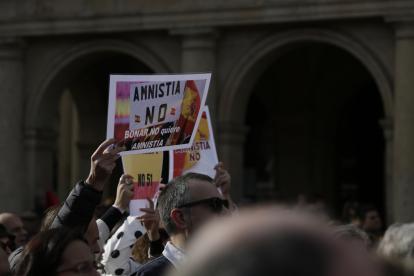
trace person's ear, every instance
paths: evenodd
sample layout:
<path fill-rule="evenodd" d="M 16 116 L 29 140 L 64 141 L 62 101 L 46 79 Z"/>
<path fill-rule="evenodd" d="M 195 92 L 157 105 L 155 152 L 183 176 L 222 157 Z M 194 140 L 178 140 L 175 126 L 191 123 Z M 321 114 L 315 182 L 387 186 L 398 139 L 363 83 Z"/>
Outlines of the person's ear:
<path fill-rule="evenodd" d="M 176 208 L 171 211 L 171 217 L 179 229 L 183 230 L 188 228 L 187 218 L 186 214 L 183 210 Z"/>

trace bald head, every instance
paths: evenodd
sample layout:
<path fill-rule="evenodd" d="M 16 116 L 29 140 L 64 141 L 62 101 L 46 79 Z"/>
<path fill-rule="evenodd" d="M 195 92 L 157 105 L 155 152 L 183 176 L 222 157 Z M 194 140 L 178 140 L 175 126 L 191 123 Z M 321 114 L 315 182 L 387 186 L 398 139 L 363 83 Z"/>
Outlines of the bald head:
<path fill-rule="evenodd" d="M 1 214 L 0 215 L 0 223 L 4 225 L 7 231 L 8 232 L 16 236 L 15 242 L 16 246 L 16 248 L 26 245 L 27 241 L 27 233 L 23 226 L 22 220 L 17 215 L 10 213 L 3 213 Z"/>

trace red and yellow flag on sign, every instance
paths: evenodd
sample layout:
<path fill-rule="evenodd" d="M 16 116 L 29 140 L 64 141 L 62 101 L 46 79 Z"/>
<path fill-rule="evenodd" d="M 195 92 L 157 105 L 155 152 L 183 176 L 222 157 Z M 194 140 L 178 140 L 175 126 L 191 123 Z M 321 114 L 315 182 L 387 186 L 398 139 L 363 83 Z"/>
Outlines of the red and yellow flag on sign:
<path fill-rule="evenodd" d="M 184 99 L 183 101 L 180 118 L 176 124 L 176 126 L 180 127 L 180 131 L 173 134 L 173 145 L 180 143 L 187 137 L 185 136 L 191 135 L 195 126 L 197 117 L 199 113 L 201 102 L 199 93 L 196 85 L 194 80 L 188 80 L 186 83 Z"/>
<path fill-rule="evenodd" d="M 131 155 L 122 156 L 122 159 L 124 167 L 124 172 L 134 177 L 135 193 L 133 200 L 142 199 L 146 200 L 147 196 L 154 199 L 158 191 L 161 177 L 162 169 L 163 156 L 162 152 L 156 152 L 154 153 Z"/>

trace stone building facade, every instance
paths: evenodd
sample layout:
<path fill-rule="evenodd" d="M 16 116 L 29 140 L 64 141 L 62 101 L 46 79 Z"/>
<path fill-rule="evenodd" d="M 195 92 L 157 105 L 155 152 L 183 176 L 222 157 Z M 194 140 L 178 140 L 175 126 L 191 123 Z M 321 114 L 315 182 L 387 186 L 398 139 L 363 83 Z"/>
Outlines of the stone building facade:
<path fill-rule="evenodd" d="M 84 0 L 61 1 L 53 0 L 2 0 L 0 4 L 0 147 L 4 157 L 0 167 L 1 183 L 0 210 L 18 212 L 31 208 L 35 191 L 44 188 L 54 189 L 62 200 L 77 180 L 87 177 L 91 153 L 105 137 L 107 100 L 107 74 L 112 73 L 166 73 L 213 71 L 213 77 L 207 101 L 212 115 L 219 156 L 232 176 L 235 199 L 262 187 L 272 187 L 292 198 L 298 191 L 322 193 L 329 204 L 334 204 L 349 191 L 361 189 L 372 179 L 379 182 L 369 184 L 368 193 L 372 188 L 381 194 L 387 221 L 414 221 L 414 0 L 318 0 L 310 1 L 272 0 L 182 1 Z M 370 116 L 372 109 L 378 113 L 373 126 L 381 130 L 380 136 L 360 142 L 373 133 L 361 122 Z M 367 174 L 363 180 L 346 180 L 347 168 Z M 358 157 L 376 139 L 381 146 Z M 348 140 L 362 145 L 361 149 L 348 149 Z M 381 164 L 370 169 L 367 164 Z M 255 162 L 256 158 L 267 162 Z"/>

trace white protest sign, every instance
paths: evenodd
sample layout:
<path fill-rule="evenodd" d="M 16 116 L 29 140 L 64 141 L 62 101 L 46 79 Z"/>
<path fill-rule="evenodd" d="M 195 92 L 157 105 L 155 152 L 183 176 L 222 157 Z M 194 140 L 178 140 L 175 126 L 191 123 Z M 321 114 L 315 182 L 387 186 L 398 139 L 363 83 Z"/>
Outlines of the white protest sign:
<path fill-rule="evenodd" d="M 107 133 L 107 138 L 116 138 L 115 147 L 123 147 L 124 151 L 119 154 L 124 155 L 129 155 L 190 147 L 193 142 L 201 116 L 200 110 L 203 110 L 207 95 L 211 77 L 211 73 L 199 73 L 201 74 L 149 75 L 110 75 L 109 99 Z"/>
<path fill-rule="evenodd" d="M 205 106 L 197 131 L 195 139 L 191 148 L 172 150 L 169 155 L 169 180 L 189 172 L 194 172 L 208 175 L 214 179 L 216 172 L 214 169 L 215 165 L 219 162 L 218 160 L 211 123 L 209 111 L 207 106 Z"/>

